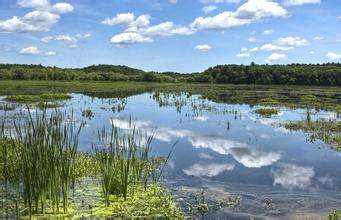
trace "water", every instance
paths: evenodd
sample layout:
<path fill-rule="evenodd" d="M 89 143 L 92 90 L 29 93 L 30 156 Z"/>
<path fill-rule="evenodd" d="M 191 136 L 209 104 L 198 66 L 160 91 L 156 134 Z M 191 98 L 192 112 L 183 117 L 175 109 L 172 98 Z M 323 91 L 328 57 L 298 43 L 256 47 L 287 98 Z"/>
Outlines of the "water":
<path fill-rule="evenodd" d="M 81 134 L 80 141 L 80 147 L 82 151 L 91 151 L 93 142 L 97 137 L 97 130 L 112 123 L 123 130 L 129 129 L 130 120 L 138 128 L 149 134 L 155 131 L 155 138 L 153 144 L 153 154 L 158 155 L 167 155 L 172 149 L 173 144 L 177 142 L 167 167 L 165 181 L 185 209 L 192 195 L 203 189 L 208 201 L 218 201 L 225 198 L 231 194 L 241 196 L 242 200 L 241 205 L 236 209 L 224 209 L 210 213 L 211 217 L 222 218 L 229 216 L 236 216 L 247 219 L 253 216 L 280 218 L 286 218 L 303 213 L 315 215 L 323 215 L 332 209 L 341 208 L 341 153 L 336 152 L 319 140 L 313 143 L 307 141 L 307 136 L 302 132 L 292 132 L 280 126 L 280 123 L 290 120 L 301 120 L 306 118 L 306 109 L 296 109 L 280 108 L 280 113 L 270 118 L 262 118 L 254 112 L 260 106 L 251 106 L 244 104 L 220 104 L 201 99 L 197 96 L 171 96 L 153 97 L 153 94 L 147 93 L 119 100 L 93 98 L 79 94 L 73 94 L 73 98 L 65 103 L 63 109 L 74 110 L 75 117 L 79 122 L 86 119 L 86 125 Z M 319 118 L 336 118 L 336 114 L 332 112 L 319 112 L 312 115 L 312 120 Z M 91 109 L 94 117 L 88 118 L 82 117 L 82 111 Z"/>

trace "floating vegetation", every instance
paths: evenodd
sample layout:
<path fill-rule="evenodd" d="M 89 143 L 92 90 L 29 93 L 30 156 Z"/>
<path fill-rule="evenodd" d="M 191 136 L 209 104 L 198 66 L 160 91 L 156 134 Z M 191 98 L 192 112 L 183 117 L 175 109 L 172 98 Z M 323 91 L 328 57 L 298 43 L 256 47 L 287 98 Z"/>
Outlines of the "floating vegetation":
<path fill-rule="evenodd" d="M 61 93 L 42 93 L 44 94 L 36 95 L 15 95 L 7 96 L 5 99 L 6 101 L 20 103 L 34 103 L 55 101 L 59 101 L 69 99 L 71 98 L 71 96 L 67 94 Z"/>
<path fill-rule="evenodd" d="M 306 133 L 307 133 L 308 139 L 309 141 L 314 142 L 317 140 L 321 140 L 326 143 L 331 145 L 335 150 L 340 151 L 341 149 L 341 121 L 333 120 L 329 120 L 319 119 L 321 120 L 312 121 L 308 120 L 300 121 L 293 121 L 283 124 L 286 129 L 297 131 L 302 131 Z"/>
<path fill-rule="evenodd" d="M 116 99 L 112 102 L 109 103 L 113 105 L 112 108 L 111 107 L 113 113 L 117 113 L 115 112 L 119 113 L 124 110 L 125 110 L 125 108 L 127 104 L 127 98 L 118 98 Z"/>
<path fill-rule="evenodd" d="M 279 110 L 274 108 L 262 108 L 255 110 L 255 114 L 256 113 L 261 116 L 264 117 L 270 118 L 271 116 L 276 115 L 279 113 Z"/>
<path fill-rule="evenodd" d="M 195 194 L 194 196 L 194 200 L 193 202 L 189 204 L 188 211 L 192 218 L 195 218 L 199 216 L 203 218 L 206 215 L 210 212 L 215 212 L 223 208 L 235 208 L 239 205 L 241 201 L 241 197 L 237 196 L 230 196 L 225 199 L 218 201 L 211 202 L 207 201 L 205 196 L 205 192 L 203 189 L 200 194 Z"/>

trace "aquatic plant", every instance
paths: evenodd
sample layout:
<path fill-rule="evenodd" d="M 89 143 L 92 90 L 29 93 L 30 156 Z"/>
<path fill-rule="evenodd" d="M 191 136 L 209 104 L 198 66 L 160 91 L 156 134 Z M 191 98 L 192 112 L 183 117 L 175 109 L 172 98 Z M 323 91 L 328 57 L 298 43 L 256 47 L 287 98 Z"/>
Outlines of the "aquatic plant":
<path fill-rule="evenodd" d="M 255 113 L 256 113 L 261 116 L 265 117 L 269 117 L 268 118 L 274 115 L 277 115 L 279 112 L 279 110 L 274 108 L 261 108 L 256 110 L 255 109 Z"/>
<path fill-rule="evenodd" d="M 7 96 L 5 99 L 6 101 L 20 103 L 34 103 L 54 101 L 59 101 L 69 99 L 71 98 L 71 96 L 67 94 L 61 93 L 42 93 L 44 94 L 36 95 L 15 95 Z"/>
<path fill-rule="evenodd" d="M 73 120 L 73 112 L 70 115 L 56 110 L 49 115 L 44 110 L 42 114 L 37 112 L 32 113 L 28 106 L 28 113 L 26 117 L 13 121 L 14 131 L 10 137 L 14 152 L 16 156 L 16 161 L 15 166 L 18 166 L 18 172 L 13 173 L 9 167 L 4 168 L 6 172 L 12 172 L 15 176 L 8 181 L 16 187 L 18 196 L 22 198 L 26 210 L 29 216 L 36 213 L 40 213 L 45 214 L 47 206 L 52 207 L 53 213 L 59 213 L 59 207 L 61 202 L 64 214 L 68 212 L 69 200 L 68 202 L 70 186 L 72 179 L 72 175 L 74 168 L 78 145 L 78 139 L 82 125 L 77 126 Z"/>
<path fill-rule="evenodd" d="M 309 120 L 299 121 L 291 121 L 283 124 L 283 126 L 287 129 L 297 131 L 302 131 L 306 133 L 307 133 L 308 139 L 309 141 L 314 142 L 318 139 L 321 140 L 326 143 L 331 145 L 334 150 L 340 151 L 341 149 L 341 121 L 320 119 L 320 120 L 313 121 Z"/>

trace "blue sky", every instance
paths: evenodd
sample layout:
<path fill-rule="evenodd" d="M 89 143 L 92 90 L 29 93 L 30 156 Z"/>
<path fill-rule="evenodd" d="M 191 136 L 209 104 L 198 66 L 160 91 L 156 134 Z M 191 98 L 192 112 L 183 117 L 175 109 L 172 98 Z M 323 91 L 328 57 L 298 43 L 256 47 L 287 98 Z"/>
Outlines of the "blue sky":
<path fill-rule="evenodd" d="M 39 64 L 63 67 L 81 67 L 94 64 L 121 64 L 146 70 L 188 72 L 200 71 L 218 64 L 248 64 L 253 61 L 257 63 L 317 63 L 341 61 L 341 0 L 104 0 L 0 0 L 0 63 L 16 63 Z"/>

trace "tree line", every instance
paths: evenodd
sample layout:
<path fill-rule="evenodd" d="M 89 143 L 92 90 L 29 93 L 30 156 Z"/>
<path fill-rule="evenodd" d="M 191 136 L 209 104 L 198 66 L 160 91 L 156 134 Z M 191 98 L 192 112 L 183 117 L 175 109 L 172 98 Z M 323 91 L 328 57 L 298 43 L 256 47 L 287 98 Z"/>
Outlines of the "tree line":
<path fill-rule="evenodd" d="M 191 73 L 185 74 L 173 72 L 148 72 L 141 70 L 119 65 L 95 65 L 83 68 L 77 68 L 73 69 L 69 68 L 47 67 L 40 65 L 10 64 L 0 64 L 0 80 L 66 80 L 70 81 L 74 80 L 83 81 L 134 81 L 157 82 L 184 82 L 193 83 L 197 82 L 202 83 L 235 84 L 252 84 L 275 85 L 306 85 L 329 86 L 341 86 L 341 63 L 311 64 L 299 64 L 277 65 L 259 65 L 252 63 L 249 65 L 219 65 L 208 69 L 199 73 Z"/>

